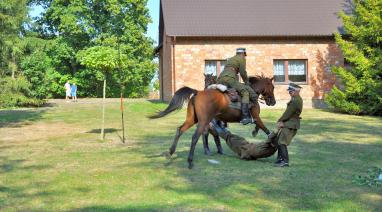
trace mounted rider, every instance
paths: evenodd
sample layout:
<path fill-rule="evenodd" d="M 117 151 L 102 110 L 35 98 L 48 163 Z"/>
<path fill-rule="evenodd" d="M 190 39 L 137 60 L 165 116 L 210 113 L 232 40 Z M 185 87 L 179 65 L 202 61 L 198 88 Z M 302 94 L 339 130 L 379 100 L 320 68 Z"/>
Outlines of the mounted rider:
<path fill-rule="evenodd" d="M 220 84 L 223 84 L 229 87 L 236 89 L 240 94 L 242 98 L 242 104 L 241 108 L 242 112 L 242 115 L 240 123 L 244 125 L 252 123 L 252 119 L 250 115 L 249 100 L 256 102 L 258 97 L 255 91 L 250 87 L 246 70 L 246 56 L 247 56 L 245 48 L 236 48 L 236 55 L 228 59 L 223 71 L 220 75 L 217 82 Z M 244 84 L 239 82 L 239 73 L 244 83 Z"/>

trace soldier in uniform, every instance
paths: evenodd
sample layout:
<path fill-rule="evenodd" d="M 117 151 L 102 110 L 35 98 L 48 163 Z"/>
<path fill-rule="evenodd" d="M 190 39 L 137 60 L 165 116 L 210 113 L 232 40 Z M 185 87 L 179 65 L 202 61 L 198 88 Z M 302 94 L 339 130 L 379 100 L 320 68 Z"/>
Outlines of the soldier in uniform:
<path fill-rule="evenodd" d="M 263 142 L 251 143 L 247 141 L 242 137 L 231 133 L 226 129 L 218 124 L 216 121 L 212 121 L 210 124 L 219 136 L 225 140 L 229 148 L 234 152 L 242 159 L 251 160 L 259 158 L 269 157 L 278 151 L 277 160 L 275 164 L 280 167 L 289 166 L 289 160 L 287 147 L 291 142 L 300 127 L 300 116 L 302 109 L 303 102 L 299 94 L 301 87 L 293 83 L 290 83 L 287 90 L 292 98 L 288 105 L 286 110 L 277 122 L 277 130 L 269 135 L 268 140 Z"/>
<path fill-rule="evenodd" d="M 240 123 L 244 125 L 251 123 L 252 119 L 250 115 L 249 106 L 249 100 L 256 102 L 258 96 L 254 91 L 249 85 L 248 78 L 246 70 L 246 48 L 237 48 L 235 56 L 228 59 L 224 69 L 220 75 L 217 82 L 220 84 L 223 84 L 229 87 L 236 89 L 240 94 L 242 98 L 242 115 Z M 238 75 L 239 73 L 245 84 L 240 83 Z"/>
<path fill-rule="evenodd" d="M 282 167 L 289 166 L 289 159 L 287 147 L 291 142 L 300 127 L 300 115 L 302 111 L 303 105 L 303 101 L 299 94 L 301 89 L 299 85 L 293 83 L 289 83 L 288 90 L 290 97 L 291 95 L 291 100 L 287 103 L 287 107 L 284 113 L 279 119 L 277 123 L 277 130 L 269 135 L 269 139 L 273 146 L 277 147 L 278 154 L 277 159 L 275 163 L 277 166 Z"/>

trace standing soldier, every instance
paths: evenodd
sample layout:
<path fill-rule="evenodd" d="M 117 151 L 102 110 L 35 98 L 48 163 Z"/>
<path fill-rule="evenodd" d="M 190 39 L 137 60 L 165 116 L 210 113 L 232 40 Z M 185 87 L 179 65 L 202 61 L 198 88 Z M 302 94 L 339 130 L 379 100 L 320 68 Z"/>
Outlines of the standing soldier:
<path fill-rule="evenodd" d="M 246 70 L 246 48 L 237 48 L 235 56 L 228 59 L 224 69 L 220 75 L 218 79 L 218 84 L 223 84 L 229 87 L 236 89 L 240 94 L 242 98 L 242 115 L 240 123 L 244 125 L 251 123 L 252 119 L 250 115 L 249 106 L 249 99 L 251 98 L 252 101 L 255 102 L 257 101 L 257 95 L 254 91 L 249 85 L 248 78 Z M 240 83 L 238 76 L 239 72 L 242 79 L 245 84 Z"/>
<path fill-rule="evenodd" d="M 288 90 L 290 97 L 291 95 L 291 100 L 287 103 L 287 107 L 285 111 L 278 121 L 277 126 L 277 132 L 274 132 L 269 135 L 270 140 L 272 140 L 272 144 L 277 148 L 278 153 L 277 160 L 275 164 L 280 167 L 289 166 L 289 159 L 287 147 L 291 142 L 294 136 L 296 135 L 297 131 L 300 127 L 300 115 L 302 111 L 303 105 L 303 101 L 299 94 L 301 87 L 293 83 L 289 83 Z"/>

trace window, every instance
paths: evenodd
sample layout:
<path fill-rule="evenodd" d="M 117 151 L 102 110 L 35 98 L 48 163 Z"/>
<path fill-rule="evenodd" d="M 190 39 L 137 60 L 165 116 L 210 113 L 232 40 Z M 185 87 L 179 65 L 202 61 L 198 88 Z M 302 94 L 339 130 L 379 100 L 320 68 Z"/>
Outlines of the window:
<path fill-rule="evenodd" d="M 226 60 L 206 60 L 205 63 L 205 74 L 212 74 L 216 76 L 218 76 L 224 69 L 225 63 L 226 65 Z"/>
<path fill-rule="evenodd" d="M 307 81 L 307 60 L 275 60 L 273 61 L 274 67 L 274 78 L 276 83 L 288 83 L 289 81 L 293 82 L 302 83 L 306 83 Z"/>

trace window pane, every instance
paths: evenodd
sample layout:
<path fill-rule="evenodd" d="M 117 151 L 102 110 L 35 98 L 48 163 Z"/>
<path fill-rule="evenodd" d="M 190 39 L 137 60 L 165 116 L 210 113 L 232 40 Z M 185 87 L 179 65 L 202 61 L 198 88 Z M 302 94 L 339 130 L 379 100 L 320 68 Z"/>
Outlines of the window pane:
<path fill-rule="evenodd" d="M 306 61 L 304 60 L 292 60 L 288 61 L 288 77 L 290 81 L 295 82 L 306 82 Z"/>
<path fill-rule="evenodd" d="M 274 78 L 275 82 L 285 82 L 285 72 L 284 61 L 282 60 L 274 60 Z"/>
<path fill-rule="evenodd" d="M 212 74 L 216 76 L 217 74 L 217 62 L 215 61 L 205 61 L 205 74 Z"/>
<path fill-rule="evenodd" d="M 222 72 L 224 69 L 226 62 L 226 60 L 222 60 L 224 61 L 220 61 L 220 68 L 221 68 L 220 72 Z"/>

